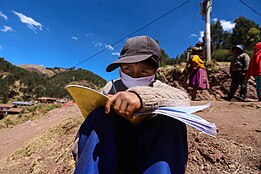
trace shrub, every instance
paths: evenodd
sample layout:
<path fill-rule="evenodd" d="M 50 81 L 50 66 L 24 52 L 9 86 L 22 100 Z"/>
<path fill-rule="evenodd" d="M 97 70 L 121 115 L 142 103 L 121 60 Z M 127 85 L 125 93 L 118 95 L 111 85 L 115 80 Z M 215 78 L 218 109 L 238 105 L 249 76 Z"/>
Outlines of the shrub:
<path fill-rule="evenodd" d="M 215 51 L 212 53 L 212 59 L 213 61 L 224 62 L 228 62 L 230 61 L 232 57 L 232 53 L 228 50 L 224 49 L 219 49 Z"/>

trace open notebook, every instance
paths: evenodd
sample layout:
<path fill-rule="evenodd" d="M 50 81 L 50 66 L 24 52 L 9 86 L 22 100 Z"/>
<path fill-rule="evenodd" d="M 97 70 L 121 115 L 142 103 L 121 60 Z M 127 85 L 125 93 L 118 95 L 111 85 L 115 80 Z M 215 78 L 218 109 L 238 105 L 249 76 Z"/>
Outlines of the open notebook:
<path fill-rule="evenodd" d="M 149 110 L 144 112 L 139 112 L 135 113 L 133 119 L 128 120 L 134 124 L 136 124 L 143 120 L 147 116 L 159 114 L 165 115 L 176 119 L 201 131 L 211 136 L 215 136 L 217 132 L 216 133 L 216 128 L 215 124 L 209 122 L 191 113 L 199 111 L 206 108 L 210 106 L 210 102 L 209 104 L 197 106 L 179 107 L 161 107 L 153 110 Z M 89 113 L 96 108 L 105 106 L 106 100 L 107 102 L 108 97 L 103 94 L 102 93 L 90 88 L 78 85 L 69 85 L 64 88 L 71 94 L 71 95 L 75 101 L 79 108 L 84 118 L 86 118 Z"/>

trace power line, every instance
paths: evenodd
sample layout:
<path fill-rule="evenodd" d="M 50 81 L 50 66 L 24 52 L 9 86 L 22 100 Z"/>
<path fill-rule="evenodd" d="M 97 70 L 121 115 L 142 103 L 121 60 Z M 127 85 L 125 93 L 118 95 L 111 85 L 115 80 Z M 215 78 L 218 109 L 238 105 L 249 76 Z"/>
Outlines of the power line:
<path fill-rule="evenodd" d="M 194 26 L 195 22 L 196 12 L 196 8 L 192 8 L 195 10 L 193 11 L 192 12 L 193 17 L 192 15 L 191 29 L 191 32 L 189 33 L 193 33 Z M 191 39 L 192 40 L 191 38 L 193 37 L 189 37 L 189 45 L 191 45 L 191 41 L 192 43 Z M 195 3 L 197 2 L 195 1 L 194 1 Z"/>
<path fill-rule="evenodd" d="M 261 13 L 257 11 L 246 3 L 242 0 L 239 0 L 239 1 L 250 9 L 254 12 L 260 16 L 261 16 Z"/>
<path fill-rule="evenodd" d="M 191 1 L 192 0 L 188 0 L 184 2 L 172 9 L 160 16 L 148 23 L 143 26 L 135 31 L 125 36 L 116 42 L 112 44 L 111 45 L 111 46 L 115 46 L 117 44 L 121 42 L 127 38 L 142 30 L 147 27 L 151 25 L 157 21 L 161 19 L 174 11 L 180 8 Z M 87 58 L 78 63 L 73 66 L 73 68 L 74 68 L 79 65 L 92 58 L 100 54 L 108 49 L 108 47 L 107 47 L 103 49 Z"/>

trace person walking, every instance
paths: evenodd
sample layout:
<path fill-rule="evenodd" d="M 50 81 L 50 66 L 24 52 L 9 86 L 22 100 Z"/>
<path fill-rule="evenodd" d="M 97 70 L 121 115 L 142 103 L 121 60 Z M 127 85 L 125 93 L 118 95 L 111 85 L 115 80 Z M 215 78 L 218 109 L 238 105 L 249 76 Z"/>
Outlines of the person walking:
<path fill-rule="evenodd" d="M 248 80 L 252 75 L 255 79 L 256 85 L 256 91 L 258 98 L 259 101 L 261 101 L 261 42 L 260 42 L 256 44 L 255 47 L 253 55 L 250 61 L 248 70 L 246 74 L 246 80 Z"/>
<path fill-rule="evenodd" d="M 228 95 L 224 99 L 229 101 L 234 98 L 234 96 L 239 86 L 240 86 L 240 95 L 239 99 L 242 101 L 244 101 L 246 97 L 247 91 L 247 86 L 246 73 L 248 69 L 250 58 L 248 54 L 246 53 L 245 52 L 245 48 L 243 45 L 239 44 L 232 47 L 233 58 L 232 58 L 230 66 L 230 72 L 232 80 L 232 81 Z"/>

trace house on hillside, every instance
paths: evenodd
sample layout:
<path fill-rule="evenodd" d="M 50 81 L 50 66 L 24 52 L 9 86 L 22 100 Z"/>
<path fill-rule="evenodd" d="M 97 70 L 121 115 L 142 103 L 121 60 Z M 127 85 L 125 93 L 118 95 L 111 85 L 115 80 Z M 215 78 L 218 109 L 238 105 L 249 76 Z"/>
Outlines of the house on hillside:
<path fill-rule="evenodd" d="M 22 108 L 10 108 L 7 112 L 7 114 L 19 114 L 23 112 L 25 110 Z"/>
<path fill-rule="evenodd" d="M 16 107 L 15 105 L 11 104 L 0 104 L 0 112 L 6 112 L 8 109 Z"/>
<path fill-rule="evenodd" d="M 14 105 L 19 106 L 29 106 L 33 105 L 33 102 L 26 102 L 16 101 L 11 103 Z"/>
<path fill-rule="evenodd" d="M 61 103 L 67 103 L 68 99 L 66 98 L 61 98 L 63 99 L 58 99 L 58 102 Z"/>
<path fill-rule="evenodd" d="M 0 104 L 0 113 L 9 114 L 17 114 L 22 113 L 24 109 L 22 108 L 17 108 L 17 106 L 13 104 Z"/>
<path fill-rule="evenodd" d="M 46 97 L 42 97 L 37 99 L 39 101 L 37 102 L 44 103 L 54 103 L 58 102 L 59 99 L 57 98 Z"/>
<path fill-rule="evenodd" d="M 57 98 L 46 97 L 42 97 L 37 99 L 39 101 L 37 102 L 44 103 L 66 103 L 67 101 L 67 99 L 65 98 L 61 98 L 63 99 Z"/>

